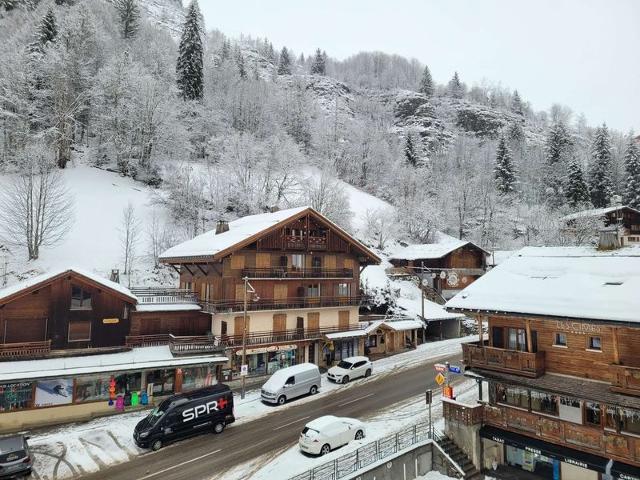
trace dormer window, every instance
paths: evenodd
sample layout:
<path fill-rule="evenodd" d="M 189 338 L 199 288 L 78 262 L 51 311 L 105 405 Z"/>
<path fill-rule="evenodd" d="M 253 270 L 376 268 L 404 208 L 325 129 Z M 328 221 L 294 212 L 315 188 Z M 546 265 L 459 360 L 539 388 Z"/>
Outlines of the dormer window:
<path fill-rule="evenodd" d="M 92 310 L 91 297 L 91 293 L 81 287 L 76 285 L 72 285 L 71 301 L 70 308 L 72 310 Z"/>

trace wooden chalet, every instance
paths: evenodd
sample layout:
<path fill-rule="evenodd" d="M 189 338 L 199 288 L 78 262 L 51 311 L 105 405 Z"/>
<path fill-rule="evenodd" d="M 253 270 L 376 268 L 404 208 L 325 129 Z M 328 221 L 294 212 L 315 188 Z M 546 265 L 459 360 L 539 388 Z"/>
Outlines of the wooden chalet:
<path fill-rule="evenodd" d="M 379 258 L 349 234 L 310 207 L 301 207 L 286 210 L 244 217 L 229 223 L 220 221 L 215 229 L 174 247 L 160 255 L 161 261 L 175 267 L 180 274 L 180 287 L 197 293 L 202 310 L 210 314 L 212 334 L 222 340 L 232 359 L 231 368 L 239 372 L 245 305 L 245 278 L 248 282 L 247 307 L 247 328 L 248 362 L 250 374 L 264 374 L 286 365 L 308 361 L 325 365 L 347 356 L 363 353 L 363 342 L 352 339 L 328 343 L 325 334 L 359 329 L 359 307 L 363 301 L 359 288 L 360 271 L 368 265 L 380 263 Z"/>
<path fill-rule="evenodd" d="M 394 276 L 405 276 L 422 277 L 429 286 L 445 299 L 452 297 L 485 273 L 487 266 L 487 258 L 490 253 L 470 242 L 455 239 L 438 231 L 434 243 L 409 245 L 398 250 L 391 255 L 389 260 L 393 267 L 388 273 Z"/>
<path fill-rule="evenodd" d="M 566 229 L 568 233 L 580 229 L 580 224 L 584 222 L 599 223 L 605 228 L 600 231 L 594 231 L 594 237 L 600 233 L 600 246 L 603 248 L 616 248 L 640 244 L 640 210 L 635 209 L 624 205 L 617 205 L 610 207 L 580 211 L 566 216 L 562 219 L 566 222 Z"/>
<path fill-rule="evenodd" d="M 507 469 L 513 467 L 538 474 L 540 478 L 599 479 L 607 472 L 617 479 L 640 479 L 640 294 L 640 249 L 631 246 L 605 253 L 588 247 L 551 248 L 531 247 L 516 253 L 445 304 L 449 310 L 476 317 L 477 321 L 488 326 L 488 338 L 462 345 L 466 372 L 481 384 L 478 406 L 465 406 L 449 401 L 445 410 L 446 432 L 480 468 L 491 469 L 494 462 Z"/>

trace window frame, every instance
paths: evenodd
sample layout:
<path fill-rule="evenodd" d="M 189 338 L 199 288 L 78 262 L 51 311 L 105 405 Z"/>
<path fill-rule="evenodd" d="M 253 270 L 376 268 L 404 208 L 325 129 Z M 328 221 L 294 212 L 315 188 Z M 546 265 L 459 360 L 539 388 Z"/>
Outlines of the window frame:
<path fill-rule="evenodd" d="M 583 424 L 586 426 L 604 428 L 604 420 L 605 414 L 602 403 L 597 402 L 585 401 L 582 403 L 583 407 Z M 591 422 L 587 419 L 587 415 L 589 411 L 595 411 L 587 406 L 589 404 L 598 405 L 599 417 L 599 423 L 595 423 Z"/>
<path fill-rule="evenodd" d="M 554 335 L 554 341 L 553 346 L 556 347 L 564 348 L 568 348 L 568 337 L 566 333 L 564 332 L 555 332 Z M 564 343 L 558 343 L 559 336 L 563 336 L 564 338 Z"/>
<path fill-rule="evenodd" d="M 67 326 L 67 343 L 80 342 L 91 342 L 92 336 L 92 325 L 93 323 L 91 319 L 85 319 L 77 320 L 79 319 L 74 320 L 70 319 Z M 88 338 L 77 338 L 71 339 L 71 327 L 72 323 L 85 323 L 89 325 Z"/>
<path fill-rule="evenodd" d="M 589 336 L 587 339 L 587 350 L 595 352 L 602 352 L 602 340 L 601 336 Z M 598 339 L 598 345 L 597 347 L 593 345 L 593 341 L 594 339 Z"/>
<path fill-rule="evenodd" d="M 93 295 L 91 291 L 79 285 L 71 284 L 71 292 L 70 299 L 69 310 L 74 311 L 93 311 L 93 304 L 92 299 Z M 74 292 L 75 289 L 79 290 L 80 294 L 80 305 L 74 305 L 74 299 L 75 301 Z M 88 306 L 86 305 L 87 299 L 85 298 L 85 294 L 89 295 L 88 296 Z"/>

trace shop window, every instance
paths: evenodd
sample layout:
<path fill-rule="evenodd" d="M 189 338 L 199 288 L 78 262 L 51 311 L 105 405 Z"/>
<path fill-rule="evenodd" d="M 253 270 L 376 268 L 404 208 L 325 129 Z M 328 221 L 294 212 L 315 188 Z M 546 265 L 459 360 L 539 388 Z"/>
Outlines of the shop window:
<path fill-rule="evenodd" d="M 531 409 L 535 411 L 551 415 L 557 416 L 559 412 L 558 411 L 558 400 L 556 396 L 543 392 L 531 391 Z"/>
<path fill-rule="evenodd" d="M 109 400 L 109 388 L 112 376 L 107 374 L 103 374 L 77 378 L 75 382 L 75 402 L 79 403 L 104 400 Z M 141 379 L 142 375 L 139 371 L 134 373 L 124 373 L 113 377 L 115 381 L 116 395 L 125 395 L 129 393 L 141 391 Z"/>
<path fill-rule="evenodd" d="M 515 328 L 508 328 L 508 343 L 507 348 L 511 350 L 523 351 L 527 351 L 526 338 L 526 333 L 525 329 Z"/>
<path fill-rule="evenodd" d="M 585 424 L 590 425 L 601 426 L 602 422 L 602 410 L 600 404 L 591 402 L 584 402 L 584 413 Z"/>
<path fill-rule="evenodd" d="M 4 412 L 31 408 L 33 404 L 33 384 L 30 382 L 18 382 L 14 383 L 0 384 L 0 413 Z"/>
<path fill-rule="evenodd" d="M 91 319 L 86 320 L 70 320 L 68 324 L 68 342 L 87 341 L 91 341 Z"/>
<path fill-rule="evenodd" d="M 183 375 L 182 391 L 185 392 L 196 389 L 212 385 L 216 383 L 215 376 L 212 367 L 203 366 L 201 367 L 191 367 L 182 369 Z"/>
<path fill-rule="evenodd" d="M 498 384 L 496 387 L 496 401 L 502 403 L 520 408 L 529 409 L 529 394 L 528 390 L 515 387 L 509 387 Z"/>
<path fill-rule="evenodd" d="M 556 346 L 567 347 L 567 337 L 565 333 L 561 333 L 557 332 L 556 334 L 555 332 L 554 345 Z"/>
<path fill-rule="evenodd" d="M 71 299 L 70 310 L 92 310 L 91 297 L 91 293 L 79 286 L 72 285 Z"/>
<path fill-rule="evenodd" d="M 152 384 L 152 393 L 157 396 L 172 394 L 174 391 L 175 373 L 175 369 L 161 369 L 148 372 L 146 376 L 147 385 Z"/>
<path fill-rule="evenodd" d="M 589 337 L 588 345 L 588 349 L 601 351 L 601 337 L 597 336 L 599 337 L 591 336 L 593 337 Z"/>

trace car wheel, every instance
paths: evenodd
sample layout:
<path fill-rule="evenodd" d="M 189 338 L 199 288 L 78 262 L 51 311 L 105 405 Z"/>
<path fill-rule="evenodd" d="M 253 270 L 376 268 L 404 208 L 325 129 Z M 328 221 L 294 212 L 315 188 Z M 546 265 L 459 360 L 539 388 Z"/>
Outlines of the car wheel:
<path fill-rule="evenodd" d="M 355 435 L 355 440 L 360 440 L 364 438 L 364 432 L 362 430 L 358 430 Z"/>
<path fill-rule="evenodd" d="M 313 385 L 310 390 L 310 394 L 313 395 L 315 395 L 317 392 L 318 391 L 317 386 Z"/>
<path fill-rule="evenodd" d="M 284 405 L 286 402 L 286 397 L 283 395 L 282 394 L 279 398 L 278 396 L 277 403 L 280 405 Z"/>
<path fill-rule="evenodd" d="M 348 383 L 349 382 L 349 378 L 348 376 L 344 376 L 341 383 L 344 384 Z"/>
<path fill-rule="evenodd" d="M 151 445 L 151 449 L 154 451 L 158 451 L 162 446 L 162 442 L 160 439 L 156 439 Z"/>
<path fill-rule="evenodd" d="M 331 448 L 329 444 L 324 444 L 321 449 L 320 451 L 320 455 L 323 456 L 330 453 L 331 452 Z"/>
<path fill-rule="evenodd" d="M 215 434 L 219 434 L 223 432 L 225 428 L 225 423 L 223 422 L 218 422 L 214 424 L 213 430 Z"/>
<path fill-rule="evenodd" d="M 372 371 L 370 370 L 372 369 L 367 369 L 365 374 L 365 378 L 369 377 L 370 376 L 371 376 Z"/>

